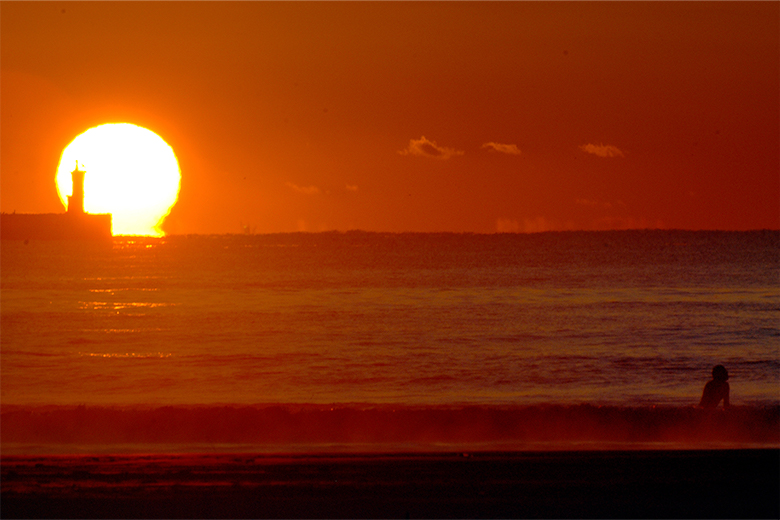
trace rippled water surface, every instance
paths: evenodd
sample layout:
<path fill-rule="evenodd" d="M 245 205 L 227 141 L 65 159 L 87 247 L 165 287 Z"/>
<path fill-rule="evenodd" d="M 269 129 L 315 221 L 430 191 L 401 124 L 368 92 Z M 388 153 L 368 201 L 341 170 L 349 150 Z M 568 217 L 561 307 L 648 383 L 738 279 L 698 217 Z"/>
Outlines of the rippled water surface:
<path fill-rule="evenodd" d="M 176 236 L 160 239 L 119 237 L 106 244 L 2 241 L 2 404 L 6 405 L 182 405 L 300 403 L 400 404 L 409 406 L 581 404 L 629 406 L 696 404 L 713 365 L 723 363 L 731 373 L 732 403 L 748 406 L 780 403 L 780 232 L 721 233 L 717 232 L 632 231 L 498 235 L 340 233 L 243 236 Z"/>

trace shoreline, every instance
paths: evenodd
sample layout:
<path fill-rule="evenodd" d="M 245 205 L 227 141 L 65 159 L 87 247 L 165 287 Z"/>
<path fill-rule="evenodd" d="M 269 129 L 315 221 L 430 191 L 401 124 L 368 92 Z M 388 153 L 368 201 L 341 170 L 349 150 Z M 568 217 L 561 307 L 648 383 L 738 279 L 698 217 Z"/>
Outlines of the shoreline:
<path fill-rule="evenodd" d="M 777 518 L 780 514 L 780 448 L 765 449 L 556 451 L 385 453 L 301 453 L 275 454 L 243 453 L 96 455 L 17 455 L 1 457 L 3 518 L 245 518 L 449 518 L 652 517 Z"/>

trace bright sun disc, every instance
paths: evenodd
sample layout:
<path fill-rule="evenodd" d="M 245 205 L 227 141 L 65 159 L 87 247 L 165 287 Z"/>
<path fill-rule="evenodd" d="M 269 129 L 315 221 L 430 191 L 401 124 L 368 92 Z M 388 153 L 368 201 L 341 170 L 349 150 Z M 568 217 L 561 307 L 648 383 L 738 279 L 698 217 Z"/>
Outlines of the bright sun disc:
<path fill-rule="evenodd" d="M 128 123 L 103 124 L 90 129 L 76 137 L 63 151 L 57 171 L 56 180 L 58 194 L 63 204 L 67 207 L 67 198 L 72 192 L 72 172 L 78 163 L 80 169 L 86 171 L 84 182 L 84 211 L 88 213 L 112 213 L 112 232 L 116 235 L 140 235 L 163 236 L 160 225 L 178 199 L 181 176 L 178 162 L 172 149 L 163 139 L 150 130 Z"/>

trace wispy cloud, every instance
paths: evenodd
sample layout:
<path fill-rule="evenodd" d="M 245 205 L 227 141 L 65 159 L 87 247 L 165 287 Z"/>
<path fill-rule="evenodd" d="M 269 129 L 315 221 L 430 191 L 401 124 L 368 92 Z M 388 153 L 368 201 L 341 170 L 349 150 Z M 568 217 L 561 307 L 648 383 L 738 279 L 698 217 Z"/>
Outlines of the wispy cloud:
<path fill-rule="evenodd" d="M 299 186 L 290 182 L 287 182 L 286 185 L 290 188 L 297 192 L 309 195 L 315 195 L 320 193 L 320 189 L 317 187 L 312 185 L 310 186 Z"/>
<path fill-rule="evenodd" d="M 599 201 L 594 200 L 581 198 L 577 198 L 574 202 L 578 205 L 595 207 L 600 205 Z"/>
<path fill-rule="evenodd" d="M 496 222 L 496 232 L 501 233 L 516 233 L 520 232 L 520 225 L 518 221 L 513 219 L 505 218 L 498 218 Z"/>
<path fill-rule="evenodd" d="M 659 219 L 653 220 L 642 217 L 637 218 L 631 216 L 621 217 L 607 216 L 592 221 L 591 228 L 595 230 L 631 229 L 666 229 L 664 221 Z"/>
<path fill-rule="evenodd" d="M 624 157 L 624 153 L 620 149 L 615 146 L 611 145 L 604 145 L 603 143 L 598 145 L 590 144 L 585 145 L 581 145 L 579 148 L 587 153 L 593 154 L 600 157 Z"/>
<path fill-rule="evenodd" d="M 493 151 L 507 154 L 512 155 L 519 155 L 522 153 L 515 144 L 506 144 L 493 142 L 489 142 L 482 145 L 482 148 L 487 148 Z"/>
<path fill-rule="evenodd" d="M 346 186 L 346 190 L 348 191 L 357 192 L 358 190 L 358 186 L 356 185 L 351 185 L 347 184 Z"/>
<path fill-rule="evenodd" d="M 549 221 L 544 217 L 540 216 L 532 219 L 527 218 L 523 219 L 522 230 L 526 233 L 536 233 L 555 230 L 557 226 L 553 223 Z"/>
<path fill-rule="evenodd" d="M 550 220 L 542 216 L 538 216 L 533 218 L 525 218 L 520 221 L 508 218 L 498 218 L 496 222 L 496 232 L 501 233 L 536 233 L 550 231 L 559 231 L 576 229 L 575 223 L 571 221 L 564 221 Z"/>
<path fill-rule="evenodd" d="M 400 155 L 411 155 L 427 157 L 437 159 L 445 160 L 458 155 L 463 155 L 465 152 L 437 145 L 434 141 L 429 140 L 423 136 L 419 139 L 411 139 L 407 148 L 398 152 Z"/>
<path fill-rule="evenodd" d="M 582 198 L 575 198 L 575 204 L 583 206 L 592 207 L 598 207 L 606 209 L 612 209 L 613 207 L 624 208 L 627 206 L 622 200 L 618 200 L 614 202 L 594 200 L 590 199 Z"/>

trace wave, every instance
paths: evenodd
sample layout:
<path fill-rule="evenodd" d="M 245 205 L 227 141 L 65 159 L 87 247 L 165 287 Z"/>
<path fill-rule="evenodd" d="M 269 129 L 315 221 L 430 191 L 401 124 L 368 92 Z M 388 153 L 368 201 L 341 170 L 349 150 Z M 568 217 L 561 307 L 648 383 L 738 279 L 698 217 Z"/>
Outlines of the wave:
<path fill-rule="evenodd" d="M 780 446 L 780 405 L 731 407 L 727 410 L 706 411 L 691 407 L 630 407 L 579 405 L 416 407 L 404 406 L 304 405 L 112 407 L 108 406 L 24 406 L 4 405 L 0 421 L 3 454 L 31 452 L 135 451 L 325 451 L 332 450 L 393 452 L 410 450 L 473 449 L 509 449 L 513 450 L 615 448 L 643 449 L 661 446 L 689 448 Z"/>

